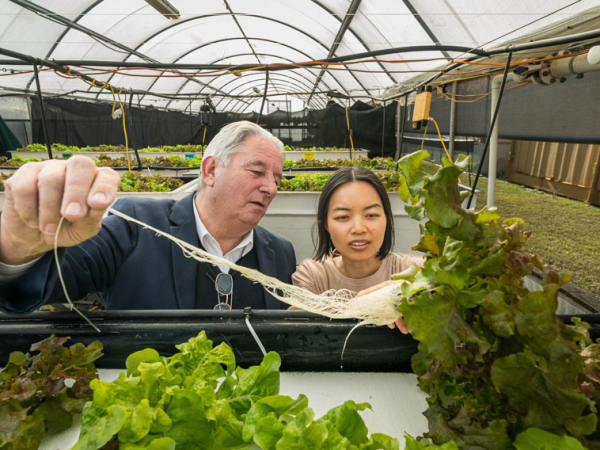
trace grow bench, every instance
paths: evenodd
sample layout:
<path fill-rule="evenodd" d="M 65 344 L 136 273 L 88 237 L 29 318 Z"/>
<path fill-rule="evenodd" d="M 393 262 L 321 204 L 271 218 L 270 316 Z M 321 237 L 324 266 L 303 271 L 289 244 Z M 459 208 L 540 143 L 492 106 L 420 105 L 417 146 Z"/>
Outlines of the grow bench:
<path fill-rule="evenodd" d="M 189 310 L 154 311 L 95 311 L 86 313 L 100 329 L 99 334 L 75 313 L 38 312 L 28 315 L 0 314 L 0 365 L 6 364 L 10 351 L 28 351 L 30 345 L 53 334 L 72 337 L 67 345 L 78 342 L 86 344 L 98 339 L 104 346 L 104 355 L 96 362 L 101 380 L 112 381 L 125 369 L 125 360 L 130 353 L 146 348 L 153 348 L 166 357 L 175 353 L 175 345 L 184 342 L 204 330 L 216 346 L 223 341 L 232 347 L 238 364 L 243 367 L 259 364 L 263 356 L 247 325 L 248 320 L 267 351 L 277 351 L 282 359 L 280 393 L 294 397 L 305 393 L 318 418 L 330 408 L 347 400 L 370 403 L 373 409 L 364 412 L 362 416 L 370 432 L 384 432 L 402 441 L 405 432 L 415 436 L 427 432 L 427 421 L 421 413 L 428 407 L 424 395 L 417 386 L 416 377 L 411 372 L 410 359 L 417 350 L 417 343 L 411 337 L 385 327 L 365 326 L 356 329 L 348 340 L 343 359 L 341 354 L 345 339 L 357 322 L 350 320 L 332 320 L 301 311 L 277 310 L 235 311 Z M 69 448 L 77 441 L 79 418 L 70 429 L 45 439 L 39 449 Z M 600 314 L 580 316 L 591 325 L 590 336 L 594 339 L 600 337 Z M 571 316 L 562 316 L 563 320 L 570 322 Z"/>

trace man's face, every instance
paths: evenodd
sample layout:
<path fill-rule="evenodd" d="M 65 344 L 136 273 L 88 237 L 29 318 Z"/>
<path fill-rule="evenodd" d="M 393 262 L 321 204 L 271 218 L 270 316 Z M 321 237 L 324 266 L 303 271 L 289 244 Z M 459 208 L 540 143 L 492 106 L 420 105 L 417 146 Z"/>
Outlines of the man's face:
<path fill-rule="evenodd" d="M 231 158 L 227 167 L 222 166 L 216 163 L 215 176 L 213 190 L 214 198 L 218 203 L 218 207 L 223 208 L 223 213 L 233 221 L 250 229 L 255 227 L 260 221 L 277 192 L 277 188 L 282 176 L 282 157 L 280 152 L 272 142 L 257 136 L 252 136 L 245 139 L 240 146 L 240 151 Z"/>

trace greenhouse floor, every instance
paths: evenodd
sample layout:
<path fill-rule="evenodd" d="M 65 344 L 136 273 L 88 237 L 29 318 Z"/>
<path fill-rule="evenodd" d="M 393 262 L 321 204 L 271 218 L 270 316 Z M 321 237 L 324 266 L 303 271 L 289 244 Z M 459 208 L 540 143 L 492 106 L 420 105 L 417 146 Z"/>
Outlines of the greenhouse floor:
<path fill-rule="evenodd" d="M 532 231 L 532 235 L 526 246 L 526 250 L 539 255 L 544 263 L 558 271 L 571 274 L 573 283 L 596 296 L 600 296 L 600 267 L 598 263 L 600 252 L 600 208 L 582 202 L 561 197 L 541 191 L 528 188 L 498 179 L 496 190 L 496 204 L 503 218 L 520 217 L 524 219 L 528 229 Z M 487 178 L 481 178 L 478 187 L 486 193 L 478 195 L 478 209 L 485 205 L 487 189 Z"/>

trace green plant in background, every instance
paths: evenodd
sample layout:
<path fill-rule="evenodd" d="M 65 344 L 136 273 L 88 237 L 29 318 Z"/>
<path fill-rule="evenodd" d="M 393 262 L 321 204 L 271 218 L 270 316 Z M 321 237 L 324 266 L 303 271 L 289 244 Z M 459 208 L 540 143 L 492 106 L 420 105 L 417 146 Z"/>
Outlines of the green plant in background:
<path fill-rule="evenodd" d="M 410 216 L 418 220 L 429 219 L 421 228 L 421 239 L 414 249 L 423 252 L 425 259 L 423 268 L 416 268 L 397 277 L 408 281 L 402 285 L 403 302 L 399 308 L 413 337 L 419 341 L 418 353 L 413 356 L 412 365 L 420 386 L 428 395 L 428 408 L 425 413 L 429 424 L 428 436 L 437 446 L 453 441 L 462 449 L 508 449 L 515 445 L 518 449 L 555 448 L 550 441 L 564 435 L 573 437 L 588 448 L 600 449 L 596 401 L 600 398 L 600 345 L 592 343 L 587 331 L 590 326 L 576 319 L 568 327 L 555 314 L 559 286 L 569 280 L 554 273 L 545 275 L 542 292 L 530 292 L 523 286 L 523 278 L 542 266 L 536 256 L 520 251 L 528 236 L 523 230 L 523 220 L 516 218 L 499 223 L 500 215 L 492 208 L 476 212 L 461 208 L 462 197 L 458 189 L 458 178 L 468 162 L 464 159 L 454 164 L 446 160 L 434 175 L 429 175 L 420 168 L 428 152 L 420 151 L 402 158 L 399 164 L 402 174 L 399 192 Z M 561 448 L 580 449 L 567 438 L 570 446 Z M 535 440 L 538 446 L 525 446 Z"/>
<path fill-rule="evenodd" d="M 13 450 L 36 450 L 46 434 L 54 434 L 70 428 L 72 422 L 72 414 L 81 413 L 85 403 L 92 398 L 90 382 L 98 377 L 94 363 L 102 354 L 102 344 L 96 340 L 87 346 L 80 343 L 65 348 L 64 344 L 69 338 L 52 336 L 31 346 L 30 352 L 38 354 L 33 355 L 20 352 L 11 352 L 6 366 L 0 370 L 0 449 Z"/>
<path fill-rule="evenodd" d="M 183 185 L 183 181 L 177 178 L 163 177 L 158 175 L 150 177 L 148 176 L 143 176 L 138 172 L 131 172 L 124 174 L 121 178 L 121 185 L 118 191 L 127 192 L 169 192 L 174 190 Z"/>
<path fill-rule="evenodd" d="M 185 167 L 200 167 L 202 159 L 202 156 L 196 155 L 192 158 L 183 157 L 178 155 L 170 155 L 172 156 L 162 157 L 161 156 L 154 158 L 141 158 L 144 165 L 154 167 L 170 167 L 174 168 Z"/>
<path fill-rule="evenodd" d="M 316 173 L 314 174 L 305 174 L 299 175 L 291 179 L 282 179 L 278 187 L 278 191 L 321 191 L 331 175 L 329 174 Z"/>
<path fill-rule="evenodd" d="M 278 187 L 278 191 L 321 191 L 328 180 L 331 176 L 331 173 L 317 173 L 311 174 L 302 174 L 290 179 L 283 178 Z M 400 174 L 397 172 L 380 172 L 376 174 L 380 179 L 388 191 L 396 191 L 400 185 Z"/>
<path fill-rule="evenodd" d="M 356 404 L 352 400 L 332 409 L 321 418 L 315 419 L 314 411 L 308 407 L 308 400 L 303 394 L 295 398 L 279 395 L 281 358 L 274 352 L 268 353 L 260 365 L 247 368 L 236 367 L 233 350 L 224 343 L 214 347 L 203 330 L 198 336 L 176 347 L 180 352 L 170 357 L 161 357 L 156 350 L 150 348 L 131 354 L 126 361 L 127 371 L 110 383 L 97 380 L 92 382 L 93 400 L 85 405 L 79 439 L 73 450 L 95 450 L 115 443 L 123 450 L 146 449 L 239 449 L 243 448 L 315 450 L 322 449 L 387 449 L 391 450 L 400 448 L 397 440 L 382 434 L 375 433 L 370 436 L 359 412 L 371 407 L 366 403 Z"/>
<path fill-rule="evenodd" d="M 327 147 L 318 147 L 314 146 L 310 147 L 292 147 L 288 145 L 284 145 L 284 151 L 292 151 L 313 152 L 336 151 L 344 151 L 349 152 L 352 150 L 347 148 Z"/>
<path fill-rule="evenodd" d="M 65 153 L 90 152 L 108 153 L 117 152 L 125 152 L 127 148 L 123 145 L 108 145 L 104 144 L 97 146 L 87 146 L 81 147 L 64 145 L 59 143 L 54 143 L 50 148 L 55 152 Z M 147 147 L 139 150 L 139 152 L 179 152 L 186 153 L 203 152 L 207 146 L 199 145 L 177 145 L 175 146 L 169 146 Z M 47 152 L 47 147 L 43 144 L 30 144 L 25 147 L 17 149 L 17 151 L 42 152 Z M 129 151 L 133 151 L 130 147 Z"/>
<path fill-rule="evenodd" d="M 4 157 L 5 156 L 0 157 L 0 167 L 19 167 L 29 162 L 38 162 L 42 160 L 35 158 L 24 158 L 18 155 L 13 156 L 15 157 L 10 158 Z"/>

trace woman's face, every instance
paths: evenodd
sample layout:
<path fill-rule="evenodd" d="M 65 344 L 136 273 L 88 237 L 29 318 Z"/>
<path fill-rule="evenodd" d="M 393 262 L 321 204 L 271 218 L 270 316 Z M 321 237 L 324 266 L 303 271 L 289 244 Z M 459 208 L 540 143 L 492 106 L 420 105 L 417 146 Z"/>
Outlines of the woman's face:
<path fill-rule="evenodd" d="M 353 262 L 369 261 L 375 259 L 384 241 L 387 221 L 381 200 L 375 188 L 365 182 L 351 182 L 342 185 L 336 189 L 330 199 L 327 217 L 327 228 L 334 246 L 344 259 Z"/>

